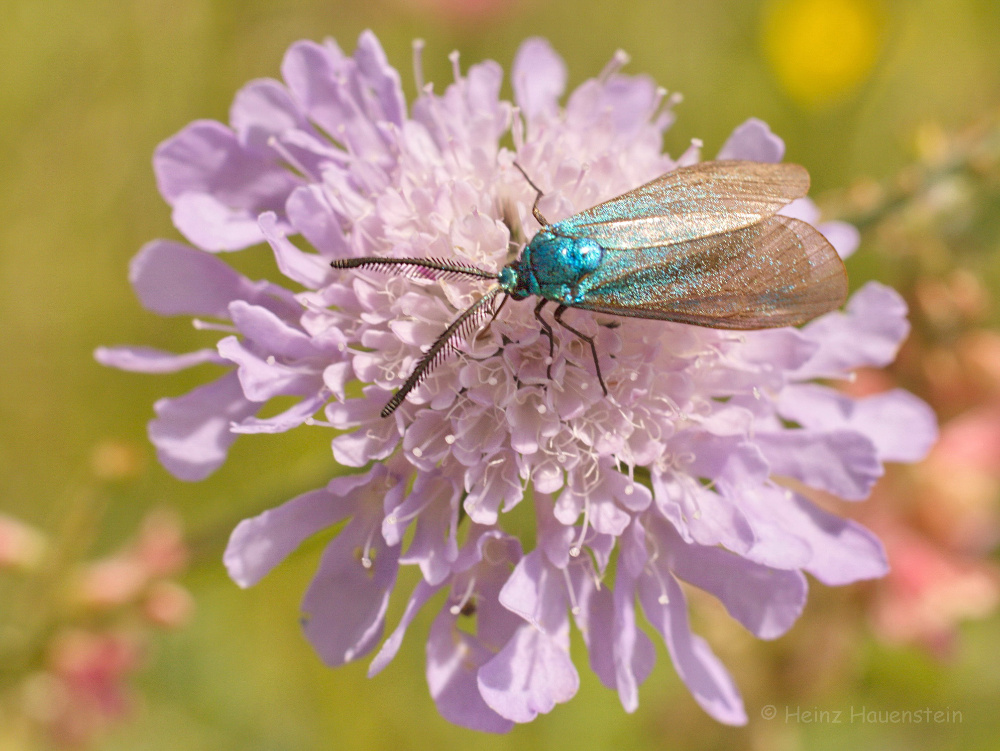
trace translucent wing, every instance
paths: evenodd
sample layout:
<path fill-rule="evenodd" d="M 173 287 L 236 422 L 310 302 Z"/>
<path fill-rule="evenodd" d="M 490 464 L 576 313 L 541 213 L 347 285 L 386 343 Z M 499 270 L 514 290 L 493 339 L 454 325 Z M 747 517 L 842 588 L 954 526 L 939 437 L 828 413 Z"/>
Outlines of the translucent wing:
<path fill-rule="evenodd" d="M 805 196 L 809 186 L 808 172 L 799 165 L 724 160 L 705 162 L 677 169 L 633 190 L 552 225 L 551 230 L 557 234 L 575 238 L 591 238 L 605 248 L 639 248 L 667 245 L 734 230 L 754 224 L 772 215 L 793 200 Z"/>
<path fill-rule="evenodd" d="M 619 315 L 653 319 L 661 319 L 725 329 L 758 329 L 800 324 L 840 306 L 847 296 L 847 278 L 844 264 L 828 241 L 809 224 L 783 216 L 773 216 L 745 228 L 665 246 L 622 250 L 606 250 L 602 265 L 582 280 L 578 287 L 579 299 L 572 307 Z"/>

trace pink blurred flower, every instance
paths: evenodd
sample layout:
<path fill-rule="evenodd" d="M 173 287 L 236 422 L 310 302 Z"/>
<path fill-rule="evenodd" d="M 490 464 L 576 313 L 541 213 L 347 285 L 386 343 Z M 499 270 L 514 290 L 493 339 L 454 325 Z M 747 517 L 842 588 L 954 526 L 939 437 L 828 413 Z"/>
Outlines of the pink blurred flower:
<path fill-rule="evenodd" d="M 9 568 L 32 569 L 41 561 L 47 547 L 47 541 L 44 535 L 37 529 L 13 517 L 0 513 L 0 569 Z"/>
<path fill-rule="evenodd" d="M 22 687 L 23 703 L 26 714 L 43 728 L 50 741 L 58 747 L 71 748 L 88 747 L 115 722 L 125 716 L 134 704 L 126 681 L 141 663 L 144 641 L 134 634 L 123 631 L 97 632 L 69 627 L 59 631 L 49 644 L 46 670 L 30 677 Z"/>
<path fill-rule="evenodd" d="M 963 556 L 913 532 L 904 525 L 877 524 L 876 528 L 884 542 L 891 565 L 890 573 L 878 585 L 871 613 L 874 625 L 881 636 L 891 642 L 920 644 L 941 657 L 949 654 L 955 635 L 956 625 L 963 620 L 981 618 L 992 612 L 1000 600 L 1000 573 L 995 566 L 974 556 Z"/>
<path fill-rule="evenodd" d="M 439 22 L 443 21 L 463 25 L 470 25 L 476 23 L 496 23 L 498 18 L 507 15 L 526 0 L 399 0 L 400 4 L 409 6 L 433 14 L 434 19 Z"/>
<path fill-rule="evenodd" d="M 79 570 L 73 596 L 79 604 L 92 608 L 109 609 L 137 602 L 157 580 L 178 574 L 185 568 L 188 554 L 176 516 L 161 509 L 152 512 L 144 519 L 138 538 L 126 548 L 110 556 L 87 564 Z"/>
<path fill-rule="evenodd" d="M 0 694 L 0 715 L 22 730 L 14 735 L 42 747 L 75 748 L 94 747 L 107 730 L 129 716 L 134 704 L 130 681 L 140 667 L 154 628 L 178 628 L 190 620 L 194 605 L 191 595 L 170 577 L 180 574 L 188 558 L 177 518 L 162 510 L 149 513 L 137 538 L 105 558 L 81 564 L 74 557 L 80 553 L 79 535 L 64 535 L 61 540 L 45 541 L 41 534 L 16 521 L 0 517 L 0 556 L 5 546 L 15 552 L 26 546 L 17 537 L 39 538 L 26 547 L 38 546 L 50 556 L 34 569 L 22 565 L 24 580 L 9 604 L 15 620 L 8 626 L 15 638 L 7 640 L 5 657 L 11 661 L 5 675 L 8 690 Z M 118 479 L 120 474 L 112 471 L 110 478 L 100 472 L 101 479 Z"/>

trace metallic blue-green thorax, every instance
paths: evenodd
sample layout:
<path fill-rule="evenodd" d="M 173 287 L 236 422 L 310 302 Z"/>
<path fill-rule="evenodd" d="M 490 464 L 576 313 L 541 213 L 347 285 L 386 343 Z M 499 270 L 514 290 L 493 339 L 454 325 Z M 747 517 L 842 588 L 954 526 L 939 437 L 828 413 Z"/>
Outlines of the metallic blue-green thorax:
<path fill-rule="evenodd" d="M 499 285 L 517 301 L 533 294 L 561 304 L 571 306 L 582 301 L 583 292 L 580 286 L 585 277 L 600 267 L 605 250 L 591 238 L 572 238 L 558 235 L 549 227 L 545 227 L 535 235 L 515 262 L 502 269 L 499 275 Z"/>

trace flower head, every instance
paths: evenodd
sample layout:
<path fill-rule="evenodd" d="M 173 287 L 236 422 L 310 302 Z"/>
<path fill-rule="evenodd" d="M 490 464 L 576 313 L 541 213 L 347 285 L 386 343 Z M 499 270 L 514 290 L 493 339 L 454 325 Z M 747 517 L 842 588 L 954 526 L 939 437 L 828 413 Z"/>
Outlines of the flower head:
<path fill-rule="evenodd" d="M 368 31 L 350 57 L 331 42 L 294 44 L 283 61 L 283 81 L 254 81 L 237 95 L 228 125 L 197 121 L 163 144 L 155 159 L 158 181 L 179 229 L 198 249 L 162 240 L 145 246 L 132 264 L 132 280 L 143 303 L 156 312 L 213 318 L 228 335 L 213 349 L 177 356 L 142 348 L 100 349 L 100 361 L 132 370 L 165 372 L 207 361 L 229 365 L 229 373 L 187 395 L 159 401 L 149 433 L 165 466 L 182 479 L 201 479 L 220 466 L 237 434 L 285 431 L 306 423 L 337 428 L 332 454 L 345 467 L 365 468 L 238 525 L 224 557 L 231 575 L 242 587 L 254 584 L 315 531 L 342 522 L 304 599 L 304 631 L 326 663 L 340 665 L 375 651 L 371 675 L 393 659 L 415 614 L 442 588 L 451 594 L 430 630 L 427 677 L 437 707 L 453 723 L 501 732 L 573 697 L 579 678 L 569 654 L 570 628 L 581 629 L 594 670 L 632 712 L 654 659 L 654 647 L 638 623 L 644 616 L 664 638 L 678 672 L 706 711 L 727 724 L 747 721 L 737 688 L 707 644 L 690 631 L 683 582 L 710 592 L 752 633 L 770 640 L 789 628 L 803 608 L 807 572 L 826 584 L 843 584 L 885 573 L 883 548 L 870 531 L 815 506 L 794 490 L 805 485 L 857 501 L 866 497 L 886 461 L 911 461 L 925 454 L 935 435 L 934 418 L 923 403 L 900 390 L 856 400 L 815 379 L 846 379 L 855 367 L 886 365 L 907 333 L 904 304 L 892 290 L 874 283 L 861 288 L 846 307 L 802 327 L 739 333 L 569 310 L 569 325 L 594 339 L 608 393 L 603 395 L 588 345 L 557 327 L 553 354 L 530 305 L 510 303 L 488 326 L 453 340 L 457 353 L 441 361 L 388 420 L 378 412 L 449 323 L 483 293 L 484 286 L 463 279 L 388 277 L 373 270 L 334 271 L 329 261 L 352 257 L 444 258 L 496 272 L 538 227 L 530 211 L 536 194 L 514 167 L 514 160 L 546 190 L 539 209 L 550 219 L 561 219 L 701 157 L 696 143 L 675 161 L 660 151 L 676 102 L 647 78 L 622 75 L 622 54 L 561 102 L 567 80 L 563 62 L 542 39 L 525 41 L 513 64 L 514 103 L 499 99 L 502 69 L 490 61 L 462 71 L 454 55 L 455 81 L 438 95 L 417 76 L 421 94 L 408 113 L 398 75 Z M 281 272 L 304 292 L 243 278 L 214 254 L 263 243 L 269 244 Z M 753 119 L 735 130 L 719 157 L 780 162 L 784 143 Z M 418 565 L 422 574 L 399 624 L 381 645 L 386 609 L 401 565 Z M 531 499 L 538 541 L 531 551 L 505 527 L 505 512 Z M 835 223 L 818 226 L 844 256 L 858 243 L 852 227 Z M 276 396 L 296 397 L 296 404 L 274 417 L 256 416 Z M 814 222 L 816 207 L 802 199 L 784 212 Z"/>

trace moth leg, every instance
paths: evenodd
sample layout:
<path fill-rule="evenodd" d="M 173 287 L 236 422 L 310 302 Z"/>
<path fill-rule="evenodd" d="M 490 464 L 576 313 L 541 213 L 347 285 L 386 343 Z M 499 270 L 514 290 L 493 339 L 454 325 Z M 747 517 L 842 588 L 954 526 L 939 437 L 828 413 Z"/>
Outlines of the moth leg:
<path fill-rule="evenodd" d="M 505 294 L 503 299 L 494 311 L 490 319 L 490 323 L 496 320 L 497 317 L 506 303 L 510 298 L 510 294 Z"/>
<path fill-rule="evenodd" d="M 505 294 L 499 305 L 495 308 L 490 319 L 489 323 L 492 323 L 496 318 L 506 303 L 510 298 L 510 294 Z M 502 353 L 505 347 L 501 346 L 495 352 L 490 355 L 479 358 L 469 355 L 465 355 L 471 360 L 481 362 L 491 359 Z"/>
<path fill-rule="evenodd" d="M 535 219 L 544 227 L 549 224 L 540 212 L 538 208 L 538 203 L 543 196 L 543 192 L 531 179 L 520 165 L 514 161 L 514 166 L 519 170 L 529 184 L 536 192 L 536 196 L 532 208 L 532 213 Z"/>
<path fill-rule="evenodd" d="M 608 390 L 604 381 L 598 359 L 596 347 L 593 337 L 586 335 L 562 320 L 562 315 L 568 308 L 568 306 L 560 304 L 557 308 L 554 314 L 554 320 L 563 327 L 584 341 L 588 343 L 591 349 L 597 376 L 603 392 L 604 396 L 608 396 Z"/>
<path fill-rule="evenodd" d="M 543 330 L 548 337 L 550 342 L 550 347 L 549 360 L 547 370 L 547 377 L 551 379 L 551 369 L 554 359 L 554 333 L 552 327 L 541 315 L 541 311 L 548 301 L 545 297 L 540 299 L 534 310 L 534 315 L 539 322 Z"/>

